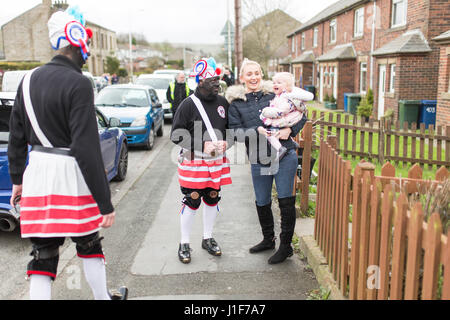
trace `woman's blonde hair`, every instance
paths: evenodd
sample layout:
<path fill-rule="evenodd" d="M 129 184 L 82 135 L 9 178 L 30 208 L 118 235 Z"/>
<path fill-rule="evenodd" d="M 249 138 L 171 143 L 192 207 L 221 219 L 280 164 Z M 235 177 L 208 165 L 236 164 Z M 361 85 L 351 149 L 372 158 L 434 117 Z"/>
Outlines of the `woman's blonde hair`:
<path fill-rule="evenodd" d="M 263 72 L 261 67 L 259 63 L 255 61 L 245 58 L 241 66 L 239 76 L 241 77 L 243 74 L 246 66 L 249 65 L 256 65 L 260 70 L 261 75 L 263 78 Z"/>
<path fill-rule="evenodd" d="M 288 72 L 279 72 L 274 75 L 272 79 L 274 81 L 277 79 L 281 80 L 285 82 L 286 82 L 287 86 L 288 89 L 292 90 L 295 85 L 295 80 L 294 75 Z"/>

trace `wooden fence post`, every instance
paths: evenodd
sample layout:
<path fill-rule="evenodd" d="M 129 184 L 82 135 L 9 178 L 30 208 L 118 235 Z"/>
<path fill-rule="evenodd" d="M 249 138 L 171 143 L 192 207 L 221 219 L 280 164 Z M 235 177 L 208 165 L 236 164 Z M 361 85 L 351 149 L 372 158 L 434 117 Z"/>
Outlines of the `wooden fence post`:
<path fill-rule="evenodd" d="M 427 223 L 427 229 L 425 237 L 425 241 L 424 272 L 422 290 L 422 300 L 432 300 L 436 299 L 437 294 L 439 263 L 439 257 L 441 241 L 442 227 L 439 214 L 437 213 L 433 213 Z"/>
<path fill-rule="evenodd" d="M 422 244 L 422 229 L 424 216 L 422 207 L 420 203 L 416 203 L 411 210 L 408 229 L 408 239 L 407 260 L 406 273 L 405 296 L 405 300 L 417 300 L 418 298 L 419 276 Z"/>
<path fill-rule="evenodd" d="M 308 121 L 305 125 L 303 130 L 304 138 L 304 145 L 302 159 L 302 164 L 301 187 L 301 200 L 300 204 L 301 212 L 306 214 L 308 210 L 309 194 L 310 175 L 311 169 L 311 163 L 312 141 L 312 122 Z"/>
<path fill-rule="evenodd" d="M 382 118 L 379 122 L 378 143 L 379 143 L 378 148 L 378 160 L 380 164 L 384 163 L 385 145 L 385 122 L 386 120 Z"/>

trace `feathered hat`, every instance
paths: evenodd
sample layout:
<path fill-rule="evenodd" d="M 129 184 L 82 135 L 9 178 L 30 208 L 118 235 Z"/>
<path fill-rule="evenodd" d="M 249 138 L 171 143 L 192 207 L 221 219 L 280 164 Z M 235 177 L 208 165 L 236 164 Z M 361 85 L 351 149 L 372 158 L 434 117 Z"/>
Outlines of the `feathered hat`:
<path fill-rule="evenodd" d="M 93 33 L 91 29 L 85 27 L 86 21 L 78 6 L 70 7 L 65 11 L 59 11 L 54 13 L 50 18 L 48 22 L 49 38 L 53 49 L 56 50 L 72 45 L 80 48 L 84 60 L 87 60 L 88 56 L 89 48 L 87 43 L 90 38 L 92 38 Z"/>
<path fill-rule="evenodd" d="M 190 77 L 195 78 L 196 78 L 197 83 L 201 80 L 203 80 L 217 76 L 221 76 L 220 75 L 222 71 L 221 69 L 217 67 L 215 59 L 212 57 L 208 58 L 204 58 L 195 63 L 193 70 L 190 75 Z"/>

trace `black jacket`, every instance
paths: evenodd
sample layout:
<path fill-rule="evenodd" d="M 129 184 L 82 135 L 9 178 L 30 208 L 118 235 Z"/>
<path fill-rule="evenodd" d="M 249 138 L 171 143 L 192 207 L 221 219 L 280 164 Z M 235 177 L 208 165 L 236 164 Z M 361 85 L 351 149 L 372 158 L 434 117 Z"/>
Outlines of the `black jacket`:
<path fill-rule="evenodd" d="M 193 93 L 193 91 L 189 89 L 189 91 L 188 89 L 189 95 L 186 94 L 187 92 L 186 88 L 187 84 L 185 83 L 179 83 L 175 80 L 174 97 L 172 100 L 172 96 L 171 87 L 169 86 L 166 93 L 166 97 L 168 101 L 172 104 L 172 108 L 173 112 L 175 112 L 182 101 Z"/>
<path fill-rule="evenodd" d="M 43 132 L 53 146 L 57 148 L 69 148 L 79 166 L 88 187 L 99 207 L 101 214 L 108 214 L 114 211 L 111 201 L 110 187 L 106 175 L 101 152 L 94 101 L 94 96 L 91 82 L 82 74 L 81 69 L 74 64 L 69 58 L 60 55 L 53 58 L 52 61 L 36 70 L 31 77 L 30 87 L 31 98 L 38 123 Z M 12 182 L 16 185 L 21 185 L 26 162 L 28 149 L 27 145 L 41 145 L 32 128 L 25 110 L 21 82 L 10 118 L 10 135 L 8 148 L 9 170 Z"/>
<path fill-rule="evenodd" d="M 235 133 L 238 142 L 244 142 L 246 146 L 250 162 L 253 163 L 257 162 L 266 164 L 273 153 L 273 149 L 265 137 L 261 135 L 257 132 L 257 128 L 264 125 L 260 117 L 262 111 L 265 107 L 269 106 L 270 102 L 275 96 L 272 92 L 272 83 L 268 81 L 263 83 L 263 89 L 255 93 L 246 93 L 245 88 L 241 85 L 237 85 L 229 88 L 226 93 L 226 97 L 230 104 L 228 120 L 229 119 L 229 129 L 235 129 Z M 307 121 L 305 116 L 301 121 L 291 128 L 292 132 L 290 137 L 296 137 Z M 288 149 L 295 149 L 299 146 L 291 139 L 286 140 L 280 140 L 281 144 Z M 267 153 L 261 156 L 267 159 L 261 159 L 259 152 L 260 139 L 266 140 Z M 248 134 L 244 134 L 249 130 L 254 130 L 258 139 L 256 143 L 249 141 Z"/>
<path fill-rule="evenodd" d="M 195 104 L 191 98 L 186 98 L 180 105 L 173 119 L 171 137 L 172 142 L 187 150 L 203 152 L 204 146 L 204 142 L 212 140 L 209 135 L 201 116 Z M 207 114 L 213 128 L 216 132 L 218 140 L 226 140 L 226 130 L 228 127 L 228 113 L 229 105 L 226 99 L 219 95 L 209 98 L 202 96 L 197 88 L 194 94 L 200 99 Z M 229 142 L 229 147 L 232 145 Z"/>

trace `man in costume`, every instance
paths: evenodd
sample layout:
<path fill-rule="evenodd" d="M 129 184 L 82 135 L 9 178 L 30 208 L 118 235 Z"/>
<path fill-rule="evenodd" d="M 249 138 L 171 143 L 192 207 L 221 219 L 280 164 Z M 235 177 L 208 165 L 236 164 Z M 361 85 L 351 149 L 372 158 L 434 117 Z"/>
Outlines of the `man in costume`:
<path fill-rule="evenodd" d="M 50 300 L 52 281 L 56 278 L 59 259 L 59 248 L 69 236 L 76 244 L 77 255 L 82 258 L 85 277 L 92 290 L 95 300 L 126 299 L 128 290 L 124 286 L 113 295 L 107 289 L 105 265 L 99 230 L 113 226 L 115 215 L 101 153 L 93 93 L 90 81 L 82 73 L 81 69 L 89 56 L 89 40 L 92 36 L 92 31 L 85 28 L 83 15 L 71 6 L 67 11 L 59 11 L 53 14 L 48 22 L 50 42 L 57 55 L 47 64 L 28 73 L 20 85 L 10 120 L 10 137 L 8 151 L 11 179 L 13 183 L 12 206 L 20 201 L 22 238 L 30 238 L 32 245 L 32 258 L 27 268 L 30 284 L 30 299 L 35 300 Z M 27 167 L 28 145 L 32 146 Z"/>
<path fill-rule="evenodd" d="M 212 235 L 215 221 L 219 213 L 220 190 L 222 186 L 231 184 L 229 161 L 224 152 L 232 145 L 225 140 L 228 118 L 228 102 L 222 96 L 218 95 L 220 86 L 219 82 L 221 70 L 217 68 L 214 58 L 199 60 L 195 65 L 191 77 L 195 77 L 198 84 L 195 93 L 181 103 L 173 120 L 171 140 L 182 148 L 180 155 L 178 171 L 181 190 L 184 196 L 180 215 L 181 237 L 178 254 L 179 260 L 183 263 L 191 262 L 190 236 L 191 228 L 196 214 L 203 200 L 204 204 L 203 211 L 203 233 L 202 248 L 208 251 L 212 256 L 220 256 L 222 251 Z"/>

